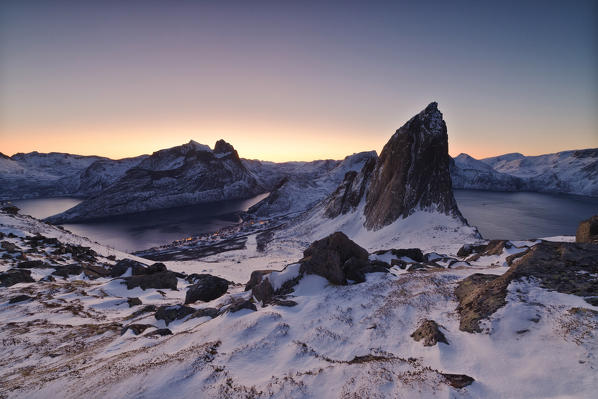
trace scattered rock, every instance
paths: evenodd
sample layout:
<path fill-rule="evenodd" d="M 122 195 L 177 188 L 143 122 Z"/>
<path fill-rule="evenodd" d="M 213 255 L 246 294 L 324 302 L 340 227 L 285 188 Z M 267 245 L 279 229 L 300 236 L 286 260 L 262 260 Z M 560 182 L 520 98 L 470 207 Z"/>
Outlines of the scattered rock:
<path fill-rule="evenodd" d="M 191 316 L 191 318 L 195 318 L 206 317 L 214 318 L 218 316 L 219 310 L 215 308 L 200 308 L 202 309 L 197 309 Z"/>
<path fill-rule="evenodd" d="M 160 306 L 157 310 L 154 317 L 158 320 L 164 320 L 167 325 L 176 320 L 182 319 L 194 313 L 195 313 L 196 309 L 187 306 L 181 305 L 176 305 L 172 306 Z"/>
<path fill-rule="evenodd" d="M 8 241 L 2 241 L 0 245 L 2 249 L 8 252 L 8 253 L 12 253 L 17 252 L 21 250 L 22 249 L 15 244 Z"/>
<path fill-rule="evenodd" d="M 121 331 L 121 335 L 123 335 L 129 330 L 133 331 L 134 335 L 138 335 L 140 334 L 148 328 L 154 327 L 152 326 L 154 325 L 146 324 L 132 324 L 125 326 Z"/>
<path fill-rule="evenodd" d="M 439 342 L 449 344 L 445 336 L 440 330 L 439 325 L 435 321 L 426 319 L 420 325 L 415 332 L 410 335 L 414 340 L 418 342 L 423 339 L 423 346 L 431 346 L 435 345 Z"/>
<path fill-rule="evenodd" d="M 196 282 L 192 286 L 188 288 L 185 299 L 185 304 L 193 303 L 199 300 L 201 301 L 208 302 L 218 298 L 226 293 L 228 289 L 229 282 L 225 279 L 207 274 L 199 274 L 192 280 Z"/>
<path fill-rule="evenodd" d="M 157 311 L 157 307 L 156 306 L 152 304 L 153 305 L 147 305 L 142 308 L 138 310 L 137 310 L 130 315 L 129 318 L 134 318 L 141 315 L 145 313 L 155 312 Z"/>
<path fill-rule="evenodd" d="M 542 242 L 534 246 L 502 275 L 473 274 L 460 282 L 456 288 L 455 293 L 459 301 L 458 311 L 460 315 L 460 329 L 469 332 L 480 332 L 479 321 L 489 316 L 506 303 L 507 288 L 511 281 L 522 278 L 532 277 L 538 280 L 543 288 L 557 291 L 563 293 L 593 298 L 598 296 L 598 279 L 588 279 L 586 275 L 598 273 L 598 247 L 593 244 Z"/>
<path fill-rule="evenodd" d="M 233 313 L 239 311 L 243 309 L 249 309 L 254 311 L 258 311 L 254 303 L 250 300 L 244 300 L 231 304 L 228 308 L 224 310 Z"/>
<path fill-rule="evenodd" d="M 142 305 L 142 301 L 137 297 L 130 297 L 126 299 L 129 306 L 130 307 L 139 306 L 137 305 Z"/>
<path fill-rule="evenodd" d="M 31 271 L 26 269 L 9 269 L 9 270 L 0 274 L 0 286 L 8 287 L 20 283 L 25 283 L 36 282 L 31 276 Z"/>
<path fill-rule="evenodd" d="M 168 271 L 145 275 L 135 275 L 124 278 L 124 282 L 127 286 L 127 289 L 132 289 L 136 287 L 140 287 L 144 290 L 149 288 L 177 290 L 177 285 L 178 281 L 175 273 Z"/>
<path fill-rule="evenodd" d="M 591 243 L 598 244 L 598 215 L 595 215 L 590 218 L 586 220 L 581 222 L 578 227 L 576 233 L 576 242 L 581 243 Z"/>
<path fill-rule="evenodd" d="M 27 295 L 22 294 L 24 295 L 20 295 L 10 298 L 9 303 L 10 304 L 12 304 L 30 300 L 32 300 L 35 298 Z"/>
<path fill-rule="evenodd" d="M 69 265 L 68 265 L 56 267 L 56 269 L 52 274 L 52 275 L 59 276 L 64 278 L 68 278 L 69 275 L 78 275 L 82 273 L 83 269 L 82 265 L 76 264 L 71 264 Z"/>
<path fill-rule="evenodd" d="M 18 263 L 17 267 L 20 268 L 54 268 L 57 266 L 53 266 L 47 263 L 40 260 L 32 260 L 28 261 L 22 261 Z"/>
<path fill-rule="evenodd" d="M 157 329 L 144 334 L 144 336 L 164 336 L 171 335 L 173 334 L 171 330 L 167 328 L 160 328 L 162 329 Z"/>
<path fill-rule="evenodd" d="M 447 383 L 453 387 L 459 389 L 463 388 L 472 384 L 476 380 L 468 375 L 460 374 L 446 374 L 444 373 L 442 374 L 445 378 Z"/>

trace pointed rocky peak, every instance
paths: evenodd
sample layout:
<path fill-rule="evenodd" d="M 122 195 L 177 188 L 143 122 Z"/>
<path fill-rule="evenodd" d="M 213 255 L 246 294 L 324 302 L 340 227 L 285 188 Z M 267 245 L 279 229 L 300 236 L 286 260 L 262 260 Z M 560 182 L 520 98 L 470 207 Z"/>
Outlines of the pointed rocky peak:
<path fill-rule="evenodd" d="M 233 146 L 229 143 L 222 139 L 219 139 L 215 144 L 214 148 L 214 152 L 222 154 L 226 153 L 235 152 L 235 150 Z"/>
<path fill-rule="evenodd" d="M 450 158 L 448 151 L 448 138 L 446 125 L 436 103 L 432 102 L 421 112 L 412 118 L 394 134 L 384 147 L 373 171 L 370 183 L 367 190 L 364 213 L 366 217 L 365 227 L 371 230 L 376 230 L 390 224 L 399 218 L 408 216 L 418 210 L 433 210 L 462 218 L 453 195 L 449 170 Z"/>

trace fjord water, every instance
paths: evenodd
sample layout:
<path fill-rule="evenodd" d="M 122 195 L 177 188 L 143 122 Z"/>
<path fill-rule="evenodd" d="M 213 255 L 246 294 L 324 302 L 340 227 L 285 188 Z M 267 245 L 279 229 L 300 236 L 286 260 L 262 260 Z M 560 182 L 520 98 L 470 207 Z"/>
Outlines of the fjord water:
<path fill-rule="evenodd" d="M 455 190 L 454 194 L 460 209 L 471 225 L 476 225 L 485 239 L 524 239 L 564 235 L 574 235 L 579 221 L 598 213 L 598 198 L 523 192 L 516 193 L 494 192 L 474 190 Z M 68 230 L 103 244 L 125 251 L 134 251 L 168 243 L 191 235 L 213 231 L 240 221 L 236 213 L 247 209 L 268 195 L 264 194 L 247 200 L 228 201 L 152 211 L 129 215 L 113 217 L 91 222 L 64 225 Z M 80 200 L 72 198 L 51 198 L 14 201 L 23 213 L 39 218 L 44 218 L 63 211 L 77 204 Z"/>
<path fill-rule="evenodd" d="M 519 240 L 566 235 L 575 235 L 579 222 L 588 218 L 593 215 L 598 214 L 598 198 L 559 194 L 549 194 L 526 192 L 496 192 L 473 190 L 454 190 L 454 194 L 461 212 L 471 225 L 477 226 L 483 237 L 487 239 L 514 239 Z"/>
<path fill-rule="evenodd" d="M 127 252 L 131 252 L 169 243 L 173 241 L 193 235 L 214 231 L 241 222 L 238 213 L 247 209 L 267 196 L 269 194 L 263 194 L 252 198 L 243 200 L 233 200 L 143 212 L 134 214 L 103 218 L 89 222 L 62 225 L 67 229 L 74 233 L 88 238 L 99 243 Z M 12 201 L 15 205 L 21 209 L 21 213 L 26 214 L 39 218 L 44 218 L 68 209 L 82 201 L 71 198 L 50 198 L 30 200 Z"/>

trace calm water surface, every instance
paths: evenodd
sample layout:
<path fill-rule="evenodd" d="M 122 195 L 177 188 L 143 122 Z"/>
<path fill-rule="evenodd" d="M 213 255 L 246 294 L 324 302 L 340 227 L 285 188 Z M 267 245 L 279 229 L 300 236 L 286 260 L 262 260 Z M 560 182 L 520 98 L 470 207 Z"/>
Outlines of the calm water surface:
<path fill-rule="evenodd" d="M 598 214 L 598 198 L 585 197 L 569 195 L 533 193 L 527 192 L 511 193 L 470 190 L 455 190 L 454 194 L 462 213 L 468 220 L 471 225 L 476 225 L 485 239 L 524 239 L 546 237 L 562 235 L 574 235 L 579 222 L 593 215 Z"/>
<path fill-rule="evenodd" d="M 62 225 L 67 229 L 77 234 L 106 245 L 125 251 L 130 252 L 165 244 L 191 235 L 208 232 L 238 223 L 240 219 L 237 213 L 247 209 L 268 195 L 263 194 L 246 200 L 235 200 L 158 210 L 106 218 L 91 222 Z M 39 218 L 44 218 L 66 210 L 82 201 L 71 198 L 52 198 L 18 201 L 12 202 L 21 209 L 21 213 L 30 215 Z"/>
<path fill-rule="evenodd" d="M 491 239 L 499 238 L 524 239 L 562 235 L 574 235 L 579 221 L 598 213 L 598 198 L 534 193 L 506 193 L 470 190 L 455 190 L 455 197 L 463 214 L 471 224 L 477 226 L 484 238 Z M 125 251 L 134 251 L 168 243 L 174 240 L 200 233 L 212 231 L 241 221 L 235 213 L 240 211 L 244 211 L 268 195 L 264 194 L 247 200 L 226 201 L 185 207 L 145 212 L 137 214 L 107 218 L 93 222 L 63 225 L 67 229 L 101 243 Z M 23 213 L 39 218 L 44 218 L 63 211 L 77 204 L 82 200 L 71 198 L 53 198 L 13 201 Z"/>

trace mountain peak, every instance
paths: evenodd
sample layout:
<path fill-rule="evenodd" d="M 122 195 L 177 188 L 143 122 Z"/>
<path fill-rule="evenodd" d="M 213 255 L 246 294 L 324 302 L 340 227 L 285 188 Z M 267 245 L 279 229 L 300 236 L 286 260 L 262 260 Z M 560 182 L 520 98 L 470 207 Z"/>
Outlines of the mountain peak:
<path fill-rule="evenodd" d="M 229 143 L 222 139 L 219 139 L 215 144 L 214 149 L 214 153 L 220 154 L 227 153 L 235 152 L 235 150 L 233 146 Z"/>

